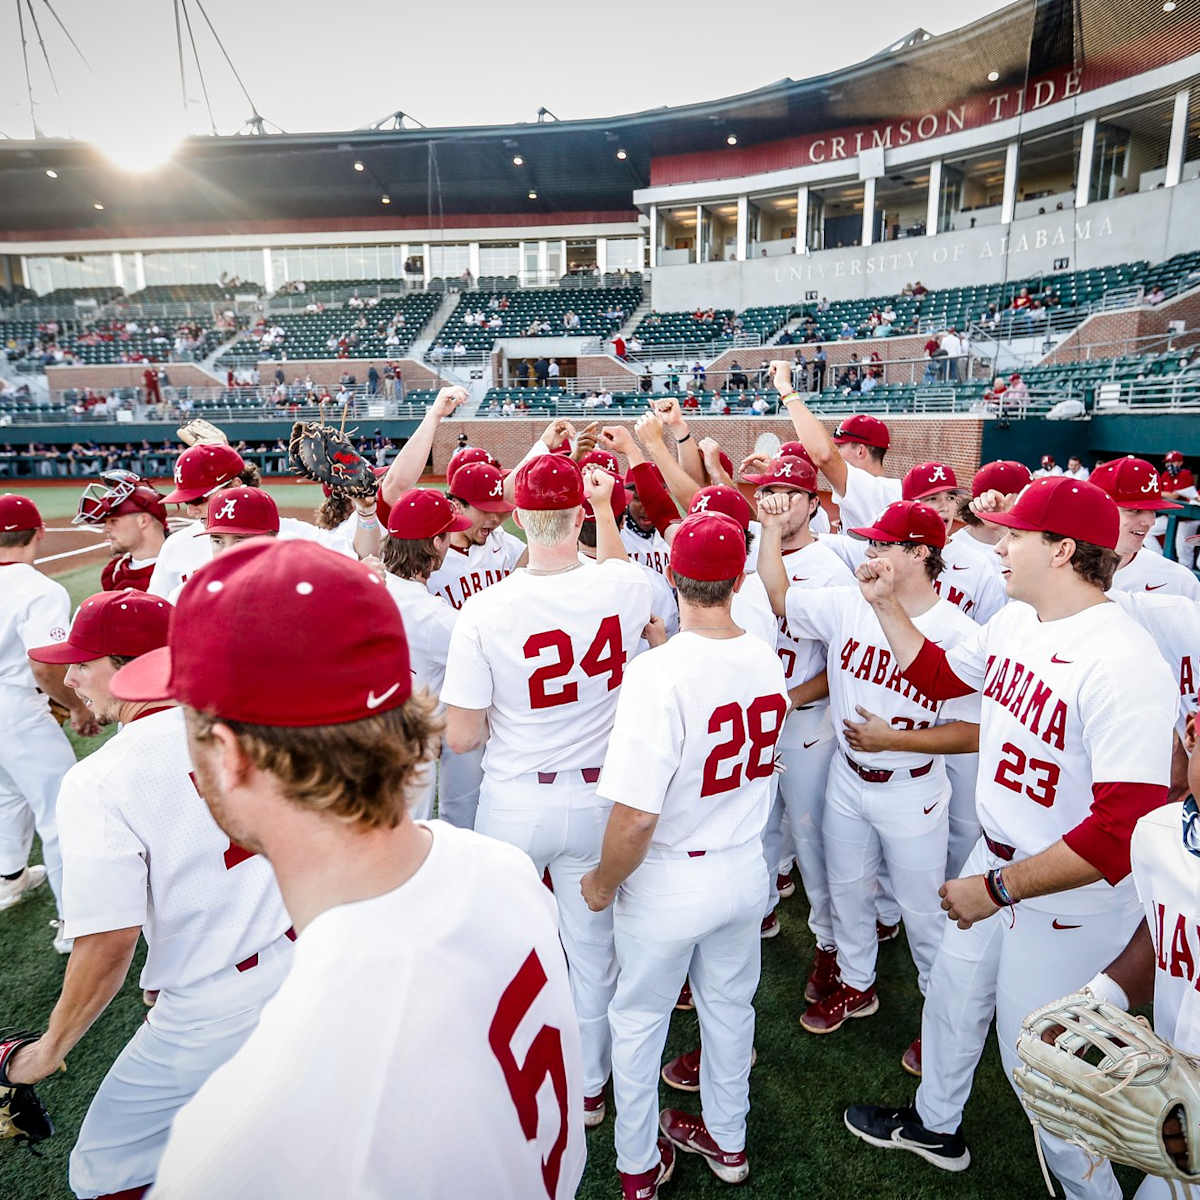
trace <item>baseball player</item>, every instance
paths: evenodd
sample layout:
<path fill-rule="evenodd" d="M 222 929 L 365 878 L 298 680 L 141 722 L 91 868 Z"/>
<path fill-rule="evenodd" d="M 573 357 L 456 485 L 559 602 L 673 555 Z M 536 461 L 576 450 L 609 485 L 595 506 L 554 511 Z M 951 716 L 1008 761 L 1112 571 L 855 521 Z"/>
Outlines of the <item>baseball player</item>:
<path fill-rule="evenodd" d="M 435 754 L 439 728 L 431 696 L 415 692 L 402 619 L 379 574 L 308 541 L 246 541 L 202 568 L 181 595 L 168 649 L 131 662 L 114 678 L 114 691 L 155 704 L 169 697 L 181 705 L 199 789 L 227 837 L 269 859 L 298 936 L 290 972 L 243 1046 L 176 1116 L 154 1189 L 157 1199 L 477 1194 L 480 1186 L 503 1200 L 566 1200 L 575 1194 L 584 1162 L 579 1044 L 550 898 L 524 854 L 441 822 L 417 823 L 406 812 L 416 774 Z M 258 664 L 272 687 L 246 687 L 247 662 Z M 322 1136 L 297 1138 L 297 1130 L 311 1127 L 316 1104 Z"/>
<path fill-rule="evenodd" d="M 1035 470 L 1032 474 L 1033 478 L 1041 478 L 1062 476 L 1064 474 L 1063 470 L 1057 463 L 1052 455 L 1047 454 L 1042 456 L 1039 469 Z"/>
<path fill-rule="evenodd" d="M 450 386 L 441 388 L 427 409 L 419 425 L 408 438 L 381 479 L 378 497 L 389 507 L 395 503 L 399 496 L 417 486 L 428 464 L 436 433 L 443 420 L 470 398 L 466 388 Z M 448 482 L 459 464 L 468 461 L 491 461 L 496 467 L 500 466 L 487 452 L 479 449 L 462 448 L 451 457 L 446 474 Z"/>
<path fill-rule="evenodd" d="M 386 585 L 404 619 L 414 683 L 436 698 L 440 695 L 456 613 L 444 598 L 429 591 L 428 578 L 440 567 L 448 551 L 450 535 L 469 529 L 472 519 L 459 513 L 441 491 L 434 489 L 414 489 L 400 495 L 389 516 L 388 534 L 381 556 Z M 415 820 L 427 820 L 431 816 L 437 774 L 431 764 L 426 768 L 424 785 L 415 788 L 409 811 Z M 449 807 L 443 800 L 442 809 Z"/>
<path fill-rule="evenodd" d="M 730 602 L 744 575 L 745 528 L 731 517 L 701 510 L 681 522 L 672 541 L 670 571 L 681 602 L 681 633 L 629 666 L 597 792 L 612 804 L 599 865 L 582 878 L 582 892 L 593 912 L 612 907 L 619 976 L 609 1015 L 612 1032 L 617 1165 L 625 1198 L 652 1197 L 673 1171 L 673 1147 L 700 1155 L 723 1182 L 740 1183 L 750 1173 L 745 1147 L 760 949 L 756 934 L 768 885 L 760 841 L 770 803 L 775 744 L 789 706 L 783 672 L 773 647 L 745 632 L 731 617 Z M 700 1070 L 702 1117 L 669 1109 L 658 1115 L 658 1072 L 674 1001 L 689 973 L 705 1049 Z"/>
<path fill-rule="evenodd" d="M 1165 499 L 1181 503 L 1200 504 L 1200 494 L 1197 490 L 1193 473 L 1184 464 L 1184 456 L 1180 451 L 1172 450 L 1164 458 L 1164 468 L 1160 475 L 1160 491 Z M 1189 542 L 1200 526 L 1194 521 L 1179 521 L 1176 527 L 1176 561 L 1190 568 L 1194 560 L 1194 545 Z M 1151 531 L 1153 536 L 1147 539 L 1146 546 L 1153 552 L 1161 552 L 1161 545 L 1165 540 L 1167 525 L 1165 516 L 1160 513 Z"/>
<path fill-rule="evenodd" d="M 578 466 L 560 455 L 545 454 L 519 467 L 514 483 L 517 519 L 529 539 L 529 566 L 471 597 L 461 610 L 451 640 L 441 698 L 447 706 L 447 741 L 454 752 L 465 753 L 486 742 L 476 830 L 525 849 L 539 873 L 549 868 L 582 1040 L 585 1120 L 592 1127 L 604 1119 L 604 1087 L 610 1072 L 610 1040 L 607 1015 L 616 977 L 611 914 L 590 912 L 579 891 L 579 879 L 597 864 L 609 804 L 596 791 L 625 668 L 652 616 L 651 587 L 644 568 L 625 561 L 602 561 L 588 568 L 579 561 L 578 538 L 583 521 L 584 486 Z"/>
<path fill-rule="evenodd" d="M 950 536 L 949 544 L 964 545 L 981 553 L 984 559 L 998 575 L 1003 575 L 1002 560 L 996 549 L 1005 531 L 1000 527 L 991 525 L 981 519 L 971 506 L 971 502 L 990 490 L 1015 497 L 1031 480 L 1030 472 L 1023 464 L 1009 460 L 996 460 L 980 467 L 973 477 L 970 497 L 962 497 L 957 514 L 961 527 Z"/>
<path fill-rule="evenodd" d="M 1120 513 L 1120 537 L 1116 547 L 1120 562 L 1113 580 L 1113 587 L 1120 590 L 1183 595 L 1193 600 L 1200 600 L 1200 581 L 1186 566 L 1146 549 L 1147 537 L 1158 514 L 1178 508 L 1177 504 L 1163 498 L 1159 474 L 1149 462 L 1131 455 L 1096 465 L 1090 480 L 1112 498 Z"/>
<path fill-rule="evenodd" d="M 261 488 L 249 487 L 230 487 L 217 492 L 207 501 L 204 527 L 192 536 L 209 539 L 212 558 L 248 538 L 257 536 L 276 537 L 280 532 L 280 519 L 277 506 L 273 498 Z M 174 604 L 183 585 L 169 598 Z"/>
<path fill-rule="evenodd" d="M 879 867 L 884 864 L 903 919 L 923 994 L 943 924 L 936 893 L 945 876 L 949 790 L 941 753 L 961 749 L 979 715 L 977 703 L 940 704 L 901 678 L 872 609 L 855 587 L 793 588 L 781 552 L 781 533 L 793 496 L 765 496 L 759 508 L 765 527 L 758 568 L 775 607 L 795 636 L 817 639 L 828 648 L 829 688 L 837 746 L 830 769 L 823 832 L 840 985 L 810 1005 L 800 1022 L 812 1034 L 833 1033 L 848 1019 L 871 1016 L 879 1006 L 874 984 L 877 949 L 874 890 Z M 901 501 L 888 507 L 872 525 L 851 530 L 869 543 L 867 562 L 884 561 L 890 565 L 905 612 L 937 643 L 951 646 L 971 634 L 975 623 L 932 589 L 941 569 L 946 526 L 936 512 L 922 503 Z M 918 740 L 918 745 L 865 751 L 849 740 L 863 715 L 876 715 L 894 731 L 924 731 L 953 722 L 953 726 Z"/>
<path fill-rule="evenodd" d="M 635 477 L 631 469 L 623 479 L 628 501 L 621 530 L 621 540 L 630 559 L 650 567 L 664 576 L 669 562 L 669 547 L 650 519 L 640 498 Z"/>
<path fill-rule="evenodd" d="M 64 586 L 46 577 L 33 566 L 46 534 L 36 505 L 24 496 L 0 494 L 0 724 L 5 732 L 0 741 L 0 910 L 11 906 L 48 879 L 61 917 L 61 861 L 54 804 L 61 780 L 76 760 L 70 744 L 48 707 L 46 695 L 67 707 L 74 732 L 88 737 L 99 731 L 92 713 L 64 682 L 64 669 L 28 660 L 28 648 L 66 637 L 70 618 L 70 600 Z M 44 865 L 27 866 L 35 828 L 41 839 Z M 55 947 L 64 953 L 70 948 L 56 932 Z"/>
<path fill-rule="evenodd" d="M 119 590 L 128 587 L 145 592 L 167 533 L 167 513 L 161 494 L 130 472 L 112 471 L 101 474 L 101 482 L 85 486 L 73 524 L 101 525 L 113 556 L 101 570 L 102 590 Z"/>
<path fill-rule="evenodd" d="M 140 985 L 159 994 L 149 1014 L 110 1069 L 85 1116 L 70 1162 L 70 1186 L 78 1197 L 139 1196 L 152 1183 L 173 1117 L 205 1079 L 241 1045 L 291 965 L 290 924 L 270 864 L 220 832 L 199 794 L 189 759 L 182 711 L 166 703 L 122 701 L 113 692 L 113 678 L 120 665 L 165 645 L 172 606 L 159 597 L 129 590 L 99 593 L 82 603 L 66 640 L 30 650 L 33 660 L 67 667 L 66 680 L 102 724 L 121 723 L 114 738 L 72 767 L 62 781 L 57 807 L 63 863 L 64 934 L 75 941 L 60 997 L 39 1040 L 20 1050 L 8 1072 L 14 1082 L 34 1083 L 54 1072 L 121 988 L 141 934 L 149 947 Z M 211 657 L 215 643 L 204 637 L 203 653 Z"/>
<path fill-rule="evenodd" d="M 925 639 L 899 607 L 889 566 L 874 562 L 860 570 L 861 583 L 905 677 L 931 697 L 983 692 L 977 803 L 984 834 L 958 878 L 944 884 L 942 906 L 949 915 L 925 997 L 922 1027 L 922 1078 L 914 1106 L 897 1108 L 856 1105 L 844 1114 L 849 1131 L 873 1145 L 910 1150 L 945 1170 L 964 1170 L 971 1158 L 961 1131 L 962 1112 L 993 1014 L 1006 1075 L 1016 1063 L 1015 1040 L 1024 1014 L 1084 984 L 1125 945 L 1140 916 L 1129 875 L 1129 837 L 1138 818 L 1165 802 L 1177 699 L 1174 683 L 1150 636 L 1104 595 L 1115 569 L 1120 518 L 1113 500 L 1092 483 L 1051 476 L 1033 481 L 1005 512 L 1006 498 L 988 492 L 977 504 L 980 515 L 1008 531 L 1002 547 L 1009 569 L 1007 588 L 1014 602 L 948 651 Z M 1120 1193 L 1107 1163 L 1097 1168 L 1080 1149 L 1043 1134 L 1045 1158 L 1070 1197 L 1118 1197 Z M 986 919 L 1021 902 L 1008 919 Z"/>

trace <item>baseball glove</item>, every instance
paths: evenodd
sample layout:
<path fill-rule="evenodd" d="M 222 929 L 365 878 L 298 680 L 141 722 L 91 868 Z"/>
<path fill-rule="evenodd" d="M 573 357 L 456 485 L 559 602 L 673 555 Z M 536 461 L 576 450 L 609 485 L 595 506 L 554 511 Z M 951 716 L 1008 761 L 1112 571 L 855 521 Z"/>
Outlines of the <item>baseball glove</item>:
<path fill-rule="evenodd" d="M 7 1067 L 12 1056 L 23 1046 L 38 1040 L 38 1034 L 12 1034 L 4 1036 L 0 1042 L 0 1140 L 11 1140 L 24 1143 L 32 1149 L 39 1142 L 53 1135 L 54 1127 L 33 1086 L 26 1084 L 13 1084 L 8 1078 Z"/>
<path fill-rule="evenodd" d="M 58 701 L 51 697 L 47 697 L 49 709 L 53 718 L 61 725 L 68 721 L 70 717 L 70 711 Z"/>
<path fill-rule="evenodd" d="M 353 497 L 370 497 L 375 495 L 378 485 L 372 466 L 355 448 L 349 437 L 334 427 L 313 422 L 293 424 L 289 447 L 289 464 L 296 473 Z"/>
<path fill-rule="evenodd" d="M 199 444 L 228 444 L 228 437 L 224 432 L 210 422 L 204 419 L 193 419 L 177 429 L 177 435 L 186 445 L 191 446 Z"/>
<path fill-rule="evenodd" d="M 1016 1046 L 1022 1064 L 1012 1072 L 1032 1124 L 1101 1157 L 1134 1166 L 1147 1173 L 1188 1184 L 1200 1183 L 1200 1060 L 1185 1055 L 1157 1036 L 1145 1020 L 1079 991 L 1038 1009 L 1026 1016 Z"/>

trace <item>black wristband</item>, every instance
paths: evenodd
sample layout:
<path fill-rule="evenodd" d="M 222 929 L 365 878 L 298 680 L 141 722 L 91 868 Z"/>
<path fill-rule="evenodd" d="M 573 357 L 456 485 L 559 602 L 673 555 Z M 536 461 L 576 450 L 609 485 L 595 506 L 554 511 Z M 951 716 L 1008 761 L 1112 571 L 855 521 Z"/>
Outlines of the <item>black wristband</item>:
<path fill-rule="evenodd" d="M 691 436 L 690 432 L 680 437 L 676 437 L 677 445 L 690 440 Z"/>

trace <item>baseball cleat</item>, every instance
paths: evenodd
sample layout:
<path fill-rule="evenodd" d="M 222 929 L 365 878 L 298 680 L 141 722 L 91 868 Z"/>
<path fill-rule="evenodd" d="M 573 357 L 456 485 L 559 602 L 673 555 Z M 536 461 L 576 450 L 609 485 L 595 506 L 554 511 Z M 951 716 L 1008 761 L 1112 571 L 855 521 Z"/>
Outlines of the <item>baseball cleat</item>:
<path fill-rule="evenodd" d="M 584 1122 L 585 1128 L 594 1128 L 598 1126 L 604 1121 L 606 1114 L 606 1104 L 603 1092 L 594 1096 L 584 1098 Z"/>
<path fill-rule="evenodd" d="M 804 997 L 809 1004 L 817 1003 L 833 993 L 840 983 L 840 975 L 837 964 L 836 947 L 819 947 L 818 945 L 810 974 L 805 986 Z"/>
<path fill-rule="evenodd" d="M 45 883 L 47 876 L 45 867 L 41 864 L 23 868 L 17 878 L 0 880 L 0 911 L 12 907 L 28 896 L 32 892 Z"/>
<path fill-rule="evenodd" d="M 68 955 L 73 951 L 74 939 L 62 936 L 62 930 L 64 926 L 64 922 L 60 920 L 52 920 L 48 923 L 54 930 L 53 947 L 56 952 L 62 955 Z"/>
<path fill-rule="evenodd" d="M 749 1176 L 749 1166 L 745 1151 L 726 1152 L 719 1147 L 708 1132 L 702 1117 L 677 1110 L 667 1109 L 660 1112 L 659 1127 L 674 1146 L 686 1152 L 698 1154 L 703 1157 L 714 1174 L 724 1182 L 734 1184 L 743 1182 Z"/>
<path fill-rule="evenodd" d="M 674 1089 L 684 1092 L 695 1093 L 700 1092 L 700 1074 L 701 1048 L 680 1055 L 663 1066 L 660 1074 L 663 1082 Z M 752 1047 L 751 1068 L 757 1063 L 757 1052 Z"/>
<path fill-rule="evenodd" d="M 911 1075 L 920 1078 L 922 1073 L 921 1038 L 918 1036 L 905 1051 L 901 1059 L 902 1068 Z"/>
<path fill-rule="evenodd" d="M 690 1011 L 695 1009 L 690 983 L 685 979 L 678 998 L 674 1006 L 675 1009 L 681 1011 Z"/>
<path fill-rule="evenodd" d="M 780 933 L 781 929 L 780 923 L 774 910 L 763 919 L 760 929 L 760 936 L 763 940 L 774 938 Z"/>
<path fill-rule="evenodd" d="M 865 1018 L 878 1011 L 879 1003 L 874 985 L 861 991 L 841 983 L 833 993 L 809 1007 L 800 1019 L 801 1026 L 808 1032 L 815 1034 L 828 1034 L 836 1031 L 849 1019 Z"/>
<path fill-rule="evenodd" d="M 666 1137 L 660 1137 L 657 1141 L 660 1157 L 659 1163 L 645 1172 L 634 1174 L 619 1172 L 622 1188 L 622 1200 L 654 1200 L 658 1195 L 658 1189 L 671 1178 L 675 1163 L 675 1150 Z"/>
<path fill-rule="evenodd" d="M 961 1128 L 951 1134 L 932 1131 L 923 1126 L 915 1108 L 889 1108 L 867 1105 L 853 1105 L 844 1112 L 844 1124 L 852 1134 L 871 1145 L 887 1149 L 897 1148 L 910 1151 L 943 1170 L 959 1172 L 970 1166 L 970 1154 L 962 1135 Z"/>
<path fill-rule="evenodd" d="M 795 883 L 790 873 L 780 873 L 777 878 L 777 890 L 780 900 L 789 898 L 795 893 L 796 889 Z"/>
<path fill-rule="evenodd" d="M 895 924 L 886 924 L 878 919 L 876 923 L 877 943 L 882 944 L 894 940 L 899 936 L 900 928 L 899 921 Z"/>

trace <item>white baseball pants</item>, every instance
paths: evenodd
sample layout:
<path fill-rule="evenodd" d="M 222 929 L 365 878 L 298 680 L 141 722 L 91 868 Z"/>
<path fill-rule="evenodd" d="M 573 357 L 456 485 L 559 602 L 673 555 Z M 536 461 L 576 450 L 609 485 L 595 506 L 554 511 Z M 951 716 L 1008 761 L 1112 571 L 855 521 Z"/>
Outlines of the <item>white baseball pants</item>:
<path fill-rule="evenodd" d="M 900 910 L 923 994 L 944 924 L 938 891 L 945 879 L 949 791 L 941 761 L 936 759 L 928 774 L 914 779 L 903 769 L 886 782 L 869 783 L 855 773 L 839 749 L 831 764 L 823 829 L 834 935 L 842 980 L 850 986 L 863 991 L 874 983 L 878 944 L 876 932 L 877 882 L 882 867 L 886 867 L 890 887 Z"/>
<path fill-rule="evenodd" d="M 922 1024 L 922 1080 L 916 1096 L 916 1109 L 927 1128 L 944 1133 L 958 1129 L 994 1013 L 1004 1072 L 1009 1081 L 1018 1062 L 1015 1047 L 1022 1019 L 1032 1010 L 1080 988 L 1124 948 L 1144 913 L 1131 887 L 1113 894 L 1114 907 L 1095 912 L 1071 913 L 1070 893 L 1023 901 L 1009 913 L 1001 912 L 964 930 L 943 917 L 943 934 L 925 997 Z M 1095 1167 L 1083 1150 L 1044 1133 L 1040 1136 L 1047 1163 L 1072 1200 L 1119 1200 L 1121 1193 L 1108 1162 Z M 1006 864 L 979 839 L 960 875 L 976 875 Z"/>
<path fill-rule="evenodd" d="M 462 754 L 455 754 L 443 745 L 438 774 L 438 817 L 459 828 L 474 828 L 483 776 L 482 763 L 484 747 Z"/>
<path fill-rule="evenodd" d="M 568 963 L 570 983 L 581 1035 L 585 1097 L 599 1094 L 610 1076 L 611 1040 L 607 1011 L 615 989 L 617 971 L 613 940 L 612 908 L 598 914 L 589 910 L 579 889 L 582 877 L 598 865 L 611 804 L 596 797 L 595 784 L 585 782 L 578 771 L 559 772 L 552 783 L 540 784 L 536 774 L 497 784 L 484 776 L 475 831 L 519 847 L 527 852 L 539 874 L 549 869 L 558 911 L 560 937 Z"/>
<path fill-rule="evenodd" d="M 965 862 L 982 834 L 976 808 L 975 797 L 978 769 L 978 753 L 946 755 L 944 760 L 951 791 L 949 809 L 949 824 L 946 879 L 957 878 Z"/>
<path fill-rule="evenodd" d="M 0 687 L 0 726 L 5 731 L 0 746 L 0 874 L 12 874 L 21 870 L 27 863 L 35 828 L 42 841 L 43 860 L 57 909 L 61 917 L 62 865 L 56 821 L 56 802 L 62 778 L 76 760 L 69 741 L 46 707 L 30 708 L 27 701 L 10 707 L 3 704 L 4 687 Z"/>
<path fill-rule="evenodd" d="M 641 866 L 621 886 L 614 905 L 614 928 L 619 974 L 610 1010 L 617 1164 L 619 1171 L 641 1173 L 658 1162 L 659 1071 L 672 1011 L 685 978 L 690 978 L 703 1047 L 700 1078 L 702 1113 L 710 1134 L 724 1151 L 744 1150 L 755 1020 L 753 1001 L 760 975 L 760 921 L 767 888 L 766 867 L 758 840 L 696 857 L 651 849 Z"/>
<path fill-rule="evenodd" d="M 258 965 L 241 972 L 232 966 L 184 989 L 162 989 L 152 1010 L 106 1074 L 86 1114 L 69 1161 L 69 1185 L 77 1197 L 94 1197 L 141 1187 L 153 1182 L 176 1113 L 189 1101 L 212 1074 L 238 1051 L 257 1025 L 262 1008 L 283 983 L 292 961 L 293 944 L 282 936 L 258 954 Z"/>

